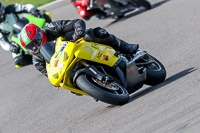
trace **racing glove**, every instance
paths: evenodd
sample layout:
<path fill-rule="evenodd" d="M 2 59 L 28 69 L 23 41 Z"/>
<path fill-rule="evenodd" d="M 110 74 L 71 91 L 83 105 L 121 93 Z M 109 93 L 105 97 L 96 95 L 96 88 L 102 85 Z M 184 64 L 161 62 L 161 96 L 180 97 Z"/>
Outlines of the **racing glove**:
<path fill-rule="evenodd" d="M 85 32 L 85 31 L 81 26 L 77 26 L 79 27 L 76 27 L 73 35 L 72 36 L 74 42 L 78 40 L 79 39 L 84 36 Z"/>
<path fill-rule="evenodd" d="M 31 14 L 37 17 L 40 15 L 40 10 L 39 10 L 36 8 L 32 8 L 31 10 Z"/>
<path fill-rule="evenodd" d="M 10 48 L 10 52 L 17 54 L 20 52 L 20 48 L 14 45 L 11 45 Z"/>

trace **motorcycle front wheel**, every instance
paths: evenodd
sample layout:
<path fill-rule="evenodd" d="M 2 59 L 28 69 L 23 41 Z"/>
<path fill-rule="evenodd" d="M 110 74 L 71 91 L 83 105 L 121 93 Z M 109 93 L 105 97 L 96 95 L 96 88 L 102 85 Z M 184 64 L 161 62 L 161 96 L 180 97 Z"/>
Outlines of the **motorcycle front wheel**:
<path fill-rule="evenodd" d="M 129 94 L 127 90 L 119 84 L 117 82 L 113 81 L 111 83 L 107 84 L 105 84 L 97 79 L 94 78 L 86 74 L 82 74 L 77 78 L 76 82 L 77 86 L 82 90 L 97 100 L 99 100 L 106 103 L 116 105 L 122 105 L 128 102 L 129 98 Z"/>

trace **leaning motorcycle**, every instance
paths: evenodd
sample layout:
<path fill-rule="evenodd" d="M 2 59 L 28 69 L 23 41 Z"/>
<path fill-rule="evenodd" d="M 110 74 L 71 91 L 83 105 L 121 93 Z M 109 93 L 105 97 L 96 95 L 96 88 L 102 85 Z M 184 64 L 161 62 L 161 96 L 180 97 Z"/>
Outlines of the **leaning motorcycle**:
<path fill-rule="evenodd" d="M 41 47 L 40 51 L 46 61 L 46 68 L 48 76 L 49 81 L 55 86 L 64 88 L 70 91 L 75 94 L 80 95 L 85 95 L 90 96 L 97 100 L 110 104 L 117 105 L 121 105 L 127 103 L 129 100 L 129 94 L 134 92 L 141 88 L 144 84 L 151 85 L 156 85 L 164 81 L 166 77 L 166 71 L 164 66 L 155 58 L 146 52 L 142 50 L 138 50 L 136 54 L 132 55 L 124 55 L 116 51 L 112 47 L 105 45 L 101 44 L 92 42 L 87 42 L 82 38 L 75 42 L 64 41 L 60 38 L 56 41 L 56 45 L 52 43 L 46 43 Z"/>
<path fill-rule="evenodd" d="M 97 18 L 102 19 L 108 18 L 110 17 L 115 19 L 119 19 L 123 17 L 124 17 L 125 14 L 137 9 L 143 11 L 151 9 L 151 5 L 149 1 L 145 0 L 90 0 L 88 6 L 86 8 L 87 11 L 85 12 L 89 11 L 93 12 Z M 82 6 L 80 5 L 74 5 L 78 8 L 80 8 Z M 79 15 L 83 15 L 83 12 L 79 12 L 82 13 Z M 85 8 L 83 7 L 82 7 L 83 9 Z"/>

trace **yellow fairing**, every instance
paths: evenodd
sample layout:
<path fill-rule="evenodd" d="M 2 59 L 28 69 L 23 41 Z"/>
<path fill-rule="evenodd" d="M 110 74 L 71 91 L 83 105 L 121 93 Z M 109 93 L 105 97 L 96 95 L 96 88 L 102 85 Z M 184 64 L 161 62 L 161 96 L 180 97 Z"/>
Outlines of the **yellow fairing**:
<path fill-rule="evenodd" d="M 94 62 L 98 62 L 98 63 L 107 65 L 111 67 L 116 63 L 119 58 L 115 56 L 114 57 L 115 50 L 110 47 L 109 46 L 91 42 L 87 42 L 83 39 L 78 40 L 76 43 L 64 41 L 60 38 L 57 41 L 54 55 L 53 55 L 49 64 L 47 64 L 47 69 L 48 77 L 50 81 L 54 86 L 61 87 L 80 94 L 87 95 L 86 93 L 78 89 L 74 88 L 74 87 L 71 82 L 70 77 L 70 73 L 76 62 L 77 62 L 84 59 L 85 60 L 89 60 Z"/>

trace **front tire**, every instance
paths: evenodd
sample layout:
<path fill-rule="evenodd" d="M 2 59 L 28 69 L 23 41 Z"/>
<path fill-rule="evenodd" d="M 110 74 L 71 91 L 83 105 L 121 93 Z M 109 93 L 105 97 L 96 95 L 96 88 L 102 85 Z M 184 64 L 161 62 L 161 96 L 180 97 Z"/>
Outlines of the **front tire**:
<path fill-rule="evenodd" d="M 129 94 L 127 90 L 119 84 L 113 81 L 112 84 L 113 85 L 114 83 L 114 86 L 109 85 L 109 87 L 117 87 L 118 90 L 111 90 L 106 88 L 106 85 L 102 85 L 104 84 L 99 82 L 100 81 L 94 82 L 98 79 L 95 79 L 90 76 L 86 74 L 82 74 L 77 78 L 76 82 L 77 86 L 85 92 L 96 99 L 101 101 L 107 103 L 115 105 L 122 105 L 128 102 L 129 98 Z"/>

